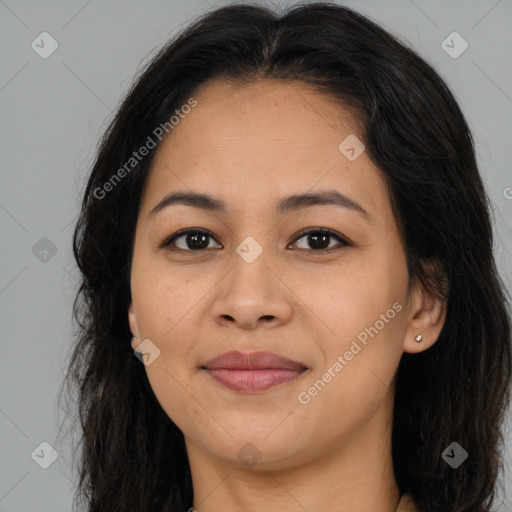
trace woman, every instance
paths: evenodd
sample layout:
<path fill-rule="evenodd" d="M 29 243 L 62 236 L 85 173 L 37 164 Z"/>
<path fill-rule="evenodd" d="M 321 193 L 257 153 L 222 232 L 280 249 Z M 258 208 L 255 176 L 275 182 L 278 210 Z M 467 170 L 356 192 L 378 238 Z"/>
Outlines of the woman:
<path fill-rule="evenodd" d="M 84 278 L 74 306 L 79 331 L 67 381 L 78 386 L 83 434 L 78 493 L 89 511 L 282 510 L 477 512 L 491 509 L 496 490 L 503 415 L 509 400 L 512 361 L 507 297 L 495 267 L 488 200 L 476 164 L 472 138 L 462 112 L 441 77 L 417 55 L 377 25 L 352 10 L 330 3 L 311 3 L 278 15 L 262 7 L 235 5 L 215 10 L 197 21 L 161 50 L 138 78 L 104 136 L 88 182 L 74 239 L 75 257 Z"/>

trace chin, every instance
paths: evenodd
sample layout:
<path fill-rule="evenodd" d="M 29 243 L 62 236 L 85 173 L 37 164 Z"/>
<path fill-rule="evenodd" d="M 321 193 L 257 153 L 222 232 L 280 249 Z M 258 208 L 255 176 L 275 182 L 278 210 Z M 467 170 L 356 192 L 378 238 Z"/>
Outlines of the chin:
<path fill-rule="evenodd" d="M 267 470 L 283 470 L 293 468 L 306 462 L 309 458 L 313 459 L 318 452 L 319 448 L 314 446 L 313 439 L 305 440 L 296 435 L 291 435 L 289 431 L 276 429 L 276 423 L 259 428 L 257 433 L 246 423 L 237 427 L 232 426 L 227 432 L 221 428 L 206 432 L 195 432 L 191 435 L 186 434 L 187 443 L 195 445 L 192 450 L 199 446 L 202 451 L 208 452 L 210 456 L 221 461 L 228 466 L 240 469 Z M 260 431 L 264 431 L 263 435 Z"/>

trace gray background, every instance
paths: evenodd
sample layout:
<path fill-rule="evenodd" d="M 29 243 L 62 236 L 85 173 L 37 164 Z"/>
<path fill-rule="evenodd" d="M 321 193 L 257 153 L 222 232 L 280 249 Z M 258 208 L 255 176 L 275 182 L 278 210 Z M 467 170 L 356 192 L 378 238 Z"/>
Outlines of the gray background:
<path fill-rule="evenodd" d="M 210 6 L 228 3 L 201 0 L 173 1 L 30 1 L 0 0 L 1 68 L 0 86 L 2 178 L 0 205 L 2 264 L 0 272 L 0 307 L 2 323 L 2 357 L 0 361 L 0 512 L 70 511 L 76 477 L 68 443 L 59 444 L 58 427 L 61 416 L 55 399 L 63 378 L 71 342 L 71 308 L 76 286 L 76 271 L 71 251 L 71 238 L 84 182 L 100 135 L 140 66 L 172 35 Z M 451 1 L 374 0 L 344 2 L 383 25 L 413 47 L 442 74 L 456 96 L 474 134 L 480 168 L 495 210 L 497 262 L 507 286 L 512 290 L 512 179 L 510 156 L 512 125 L 512 23 L 512 0 Z M 30 456 L 44 440 L 58 451 L 58 459 L 47 469 L 42 469 Z M 440 44 L 455 30 L 469 43 L 469 48 L 456 59 L 447 54 Z M 41 58 L 30 45 L 45 30 L 58 42 L 58 49 L 46 59 Z M 497 510 L 512 510 L 512 485 L 502 494 L 507 500 Z M 507 434 L 508 467 L 512 461 L 511 414 Z"/>

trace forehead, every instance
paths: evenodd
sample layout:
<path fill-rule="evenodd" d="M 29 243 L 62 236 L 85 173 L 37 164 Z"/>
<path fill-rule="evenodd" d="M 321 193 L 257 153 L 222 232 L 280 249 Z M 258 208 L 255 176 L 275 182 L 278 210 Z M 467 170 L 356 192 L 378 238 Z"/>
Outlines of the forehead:
<path fill-rule="evenodd" d="M 339 145 L 349 136 L 361 139 L 361 121 L 350 108 L 302 83 L 278 81 L 260 81 L 243 86 L 220 80 L 216 80 L 200 87 L 193 95 L 198 104 L 186 114 L 180 116 L 179 122 L 163 140 L 153 162 L 147 184 L 147 194 L 154 202 L 160 196 L 173 189 L 189 188 L 197 192 L 207 192 L 220 197 L 225 197 L 227 202 L 236 196 L 243 202 L 269 200 L 269 195 L 279 197 L 292 193 L 303 193 L 316 188 L 334 188 L 357 197 L 369 210 L 386 208 L 386 191 L 381 173 L 364 152 L 352 162 L 339 150 Z"/>
<path fill-rule="evenodd" d="M 330 137 L 321 144 L 322 140 L 330 134 L 336 138 L 343 132 L 360 135 L 362 127 L 360 120 L 353 109 L 303 83 L 267 80 L 261 80 L 245 85 L 241 85 L 221 80 L 215 80 L 201 86 L 193 95 L 198 104 L 189 115 L 184 116 L 168 137 L 178 143 L 183 136 L 189 138 L 193 129 L 196 145 L 209 143 L 214 146 L 216 141 L 236 140 L 239 148 L 248 150 L 254 140 L 263 145 L 267 143 L 273 147 L 275 153 L 278 149 L 277 144 L 271 144 L 275 139 L 292 147 L 299 145 L 323 147 L 330 143 Z M 248 148 L 242 144 L 245 138 Z"/>

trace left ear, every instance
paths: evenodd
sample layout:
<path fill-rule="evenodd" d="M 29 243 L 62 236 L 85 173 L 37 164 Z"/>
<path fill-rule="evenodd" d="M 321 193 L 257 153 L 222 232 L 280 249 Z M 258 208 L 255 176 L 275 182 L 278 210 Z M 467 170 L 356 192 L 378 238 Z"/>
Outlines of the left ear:
<path fill-rule="evenodd" d="M 445 322 L 446 318 L 447 304 L 446 300 L 439 298 L 432 292 L 424 288 L 424 286 L 418 283 L 412 293 L 409 323 L 403 346 L 404 353 L 418 353 L 430 348 L 437 341 Z M 420 343 L 415 339 L 419 336 L 421 336 Z"/>
<path fill-rule="evenodd" d="M 134 313 L 133 303 L 130 303 L 128 310 L 128 317 L 130 329 L 133 337 L 131 341 L 131 346 L 133 350 L 136 350 L 136 347 L 140 344 L 142 340 L 139 340 L 139 332 L 136 314 Z"/>

